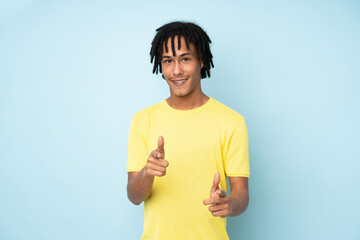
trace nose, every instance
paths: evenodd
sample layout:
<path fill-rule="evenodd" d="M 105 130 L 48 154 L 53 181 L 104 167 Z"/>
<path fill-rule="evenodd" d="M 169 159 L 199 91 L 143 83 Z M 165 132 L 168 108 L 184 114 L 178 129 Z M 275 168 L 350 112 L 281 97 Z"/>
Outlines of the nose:
<path fill-rule="evenodd" d="M 181 75 L 183 74 L 183 70 L 181 65 L 182 64 L 176 61 L 175 62 L 173 72 L 174 76 Z"/>

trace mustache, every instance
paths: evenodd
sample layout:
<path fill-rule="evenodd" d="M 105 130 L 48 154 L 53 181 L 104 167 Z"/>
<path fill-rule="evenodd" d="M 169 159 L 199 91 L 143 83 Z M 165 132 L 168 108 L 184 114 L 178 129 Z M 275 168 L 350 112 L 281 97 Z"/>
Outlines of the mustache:
<path fill-rule="evenodd" d="M 181 76 L 173 77 L 166 79 L 164 75 L 165 74 L 162 74 L 162 78 L 165 80 L 176 81 L 182 80 L 186 80 L 190 77 L 188 76 Z"/>

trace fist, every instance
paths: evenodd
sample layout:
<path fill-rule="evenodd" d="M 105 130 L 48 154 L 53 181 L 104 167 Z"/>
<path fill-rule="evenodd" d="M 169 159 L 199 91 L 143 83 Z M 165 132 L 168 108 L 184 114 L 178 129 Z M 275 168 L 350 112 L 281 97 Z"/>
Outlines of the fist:
<path fill-rule="evenodd" d="M 152 176 L 150 177 L 156 176 L 161 177 L 166 175 L 166 169 L 169 165 L 168 161 L 165 160 L 164 141 L 164 139 L 161 135 L 158 139 L 158 148 L 151 152 L 147 160 L 147 162 L 145 168 L 145 172 L 147 176 Z"/>

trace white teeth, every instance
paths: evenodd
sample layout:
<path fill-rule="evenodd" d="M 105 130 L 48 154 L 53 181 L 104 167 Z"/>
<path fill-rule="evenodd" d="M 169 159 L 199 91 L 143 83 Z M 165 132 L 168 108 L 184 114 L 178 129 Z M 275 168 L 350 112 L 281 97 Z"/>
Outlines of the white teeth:
<path fill-rule="evenodd" d="M 179 81 L 174 81 L 175 83 L 180 84 L 184 82 L 185 82 L 185 80 L 181 80 Z"/>

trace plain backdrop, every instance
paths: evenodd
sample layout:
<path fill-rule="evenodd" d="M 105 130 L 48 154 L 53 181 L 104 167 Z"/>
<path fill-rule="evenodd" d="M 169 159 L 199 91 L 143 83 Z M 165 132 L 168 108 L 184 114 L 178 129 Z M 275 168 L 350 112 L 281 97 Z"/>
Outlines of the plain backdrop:
<path fill-rule="evenodd" d="M 228 219 L 229 238 L 247 240 L 360 239 L 360 160 L 359 156 L 360 142 L 360 1 L 262 1 L 151 1 L 137 0 L 132 2 L 103 0 L 81 1 L 0 0 L 0 240 L 45 240 L 140 239 L 143 225 L 143 205 L 135 206 L 128 201 L 126 194 L 127 175 L 126 170 L 128 129 L 133 113 L 169 97 L 168 87 L 161 76 L 153 75 L 149 54 L 151 42 L 158 27 L 172 20 L 191 20 L 203 27 L 211 37 L 215 68 L 211 72 L 211 78 L 201 81 L 205 93 L 237 111 L 246 118 L 250 141 L 250 204 L 246 212 L 240 216 Z"/>

